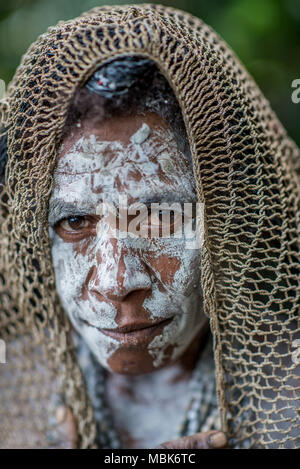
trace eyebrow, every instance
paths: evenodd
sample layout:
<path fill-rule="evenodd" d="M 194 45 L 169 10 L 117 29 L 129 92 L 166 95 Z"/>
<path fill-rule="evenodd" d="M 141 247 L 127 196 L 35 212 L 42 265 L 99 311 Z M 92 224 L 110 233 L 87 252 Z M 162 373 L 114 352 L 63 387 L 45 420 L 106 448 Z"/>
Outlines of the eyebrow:
<path fill-rule="evenodd" d="M 82 203 L 80 202 L 81 206 L 79 208 L 76 203 L 72 202 L 66 202 L 59 198 L 54 198 L 56 199 L 50 200 L 48 220 L 49 225 L 53 226 L 59 221 L 65 218 L 72 216 L 84 216 L 90 214 L 95 211 L 95 206 L 87 201 Z M 154 194 L 144 198 L 141 198 L 138 202 L 146 205 L 147 207 L 153 203 L 163 203 L 163 202 L 171 204 L 174 203 L 178 203 L 182 205 L 187 202 L 191 202 L 193 203 L 197 201 L 196 197 L 193 197 L 193 200 L 184 200 L 180 199 L 179 194 L 169 191 L 158 194 Z M 129 206 L 132 204 L 128 204 Z"/>
<path fill-rule="evenodd" d="M 164 203 L 162 202 L 171 203 L 178 203 L 182 204 L 188 202 L 193 202 L 191 203 L 197 202 L 197 198 L 196 195 L 191 199 L 193 200 L 182 200 L 181 195 L 182 194 L 172 191 L 166 191 L 159 194 L 151 195 L 149 197 L 143 198 L 140 199 L 139 202 L 148 205 L 152 203 Z"/>
<path fill-rule="evenodd" d="M 84 204 L 79 208 L 77 204 L 73 202 L 67 202 L 57 198 L 50 201 L 49 208 L 48 223 L 52 226 L 56 224 L 59 221 L 65 218 L 69 217 L 73 215 L 82 216 L 86 215 L 92 211 L 94 211 L 94 206 L 89 203 Z"/>

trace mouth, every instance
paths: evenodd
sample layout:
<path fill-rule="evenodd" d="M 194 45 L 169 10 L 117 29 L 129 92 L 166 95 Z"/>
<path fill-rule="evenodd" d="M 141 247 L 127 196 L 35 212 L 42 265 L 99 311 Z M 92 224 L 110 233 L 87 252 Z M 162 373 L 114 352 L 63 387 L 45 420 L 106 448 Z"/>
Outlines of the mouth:
<path fill-rule="evenodd" d="M 149 340 L 154 336 L 159 334 L 165 326 L 169 324 L 173 319 L 174 315 L 173 317 L 166 319 L 160 321 L 154 324 L 144 323 L 126 325 L 118 328 L 112 329 L 99 328 L 92 325 L 86 321 L 82 321 L 88 325 L 95 328 L 105 335 L 110 337 L 120 342 L 137 345 Z"/>

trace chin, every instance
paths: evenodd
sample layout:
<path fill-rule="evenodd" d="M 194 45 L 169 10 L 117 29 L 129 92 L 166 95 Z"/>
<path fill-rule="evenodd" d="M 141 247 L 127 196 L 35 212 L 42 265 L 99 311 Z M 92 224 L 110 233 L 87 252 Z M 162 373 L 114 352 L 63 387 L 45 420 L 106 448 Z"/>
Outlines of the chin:
<path fill-rule="evenodd" d="M 126 347 L 125 350 L 122 346 L 110 357 L 107 363 L 107 368 L 112 372 L 124 375 L 140 375 L 153 372 L 163 367 L 169 363 L 168 357 L 159 367 L 154 366 L 153 361 L 153 357 L 149 353 L 148 349 L 142 349 L 138 350 L 132 347 Z"/>

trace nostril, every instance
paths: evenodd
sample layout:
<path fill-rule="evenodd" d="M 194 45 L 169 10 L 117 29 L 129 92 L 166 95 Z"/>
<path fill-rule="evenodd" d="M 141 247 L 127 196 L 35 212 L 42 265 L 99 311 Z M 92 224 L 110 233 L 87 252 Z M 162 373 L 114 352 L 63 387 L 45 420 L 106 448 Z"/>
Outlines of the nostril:
<path fill-rule="evenodd" d="M 111 301 L 116 302 L 124 302 L 142 304 L 144 300 L 147 296 L 151 295 L 151 286 L 132 286 L 131 288 L 127 288 L 123 286 L 118 285 L 108 288 L 94 287 L 90 288 L 90 293 L 98 298 L 99 300 L 104 298 Z"/>
<path fill-rule="evenodd" d="M 124 296 L 124 300 L 122 301 L 139 302 L 142 300 L 141 302 L 143 302 L 145 298 L 151 295 L 151 287 L 147 287 L 145 288 L 137 288 L 130 291 Z"/>

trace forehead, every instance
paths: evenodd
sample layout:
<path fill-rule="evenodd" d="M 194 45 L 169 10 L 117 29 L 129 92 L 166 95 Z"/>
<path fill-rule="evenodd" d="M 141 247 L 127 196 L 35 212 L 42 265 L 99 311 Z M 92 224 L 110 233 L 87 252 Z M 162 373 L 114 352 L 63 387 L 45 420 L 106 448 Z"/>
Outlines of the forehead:
<path fill-rule="evenodd" d="M 54 180 L 54 193 L 59 193 L 69 200 L 75 195 L 80 198 L 87 197 L 86 190 L 92 190 L 93 194 L 122 193 L 137 197 L 145 195 L 165 192 L 166 186 L 171 186 L 174 190 L 191 192 L 191 185 L 193 185 L 193 171 L 188 157 L 179 151 L 174 135 L 164 122 L 161 117 L 153 113 L 148 113 L 144 115 L 123 116 L 103 121 L 99 126 L 93 126 L 88 123 L 81 123 L 64 142 L 58 160 Z"/>
<path fill-rule="evenodd" d="M 125 146 L 130 145 L 132 136 L 139 130 L 145 122 L 152 130 L 158 129 L 167 131 L 167 126 L 160 116 L 151 112 L 149 112 L 142 115 L 116 116 L 102 121 L 97 125 L 94 124 L 88 121 L 79 122 L 76 127 L 73 128 L 71 134 L 64 139 L 61 151 L 60 150 L 58 161 L 60 162 L 74 147 L 79 140 L 83 138 L 87 138 L 94 135 L 98 141 L 109 142 L 120 142 Z"/>

